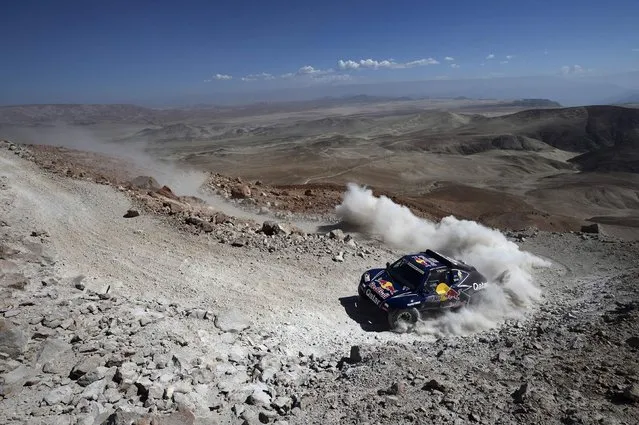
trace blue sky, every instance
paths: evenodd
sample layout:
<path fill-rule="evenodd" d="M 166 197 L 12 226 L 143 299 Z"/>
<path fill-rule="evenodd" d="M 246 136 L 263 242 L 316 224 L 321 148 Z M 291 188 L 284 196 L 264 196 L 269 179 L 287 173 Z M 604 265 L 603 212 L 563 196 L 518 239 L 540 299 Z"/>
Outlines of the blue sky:
<path fill-rule="evenodd" d="M 127 1 L 23 0 L 4 3 L 0 14 L 2 65 L 0 69 L 0 103 L 122 101 L 192 93 L 245 91 L 329 84 L 534 75 L 562 75 L 573 76 L 606 74 L 639 69 L 639 0 L 484 1 L 466 0 L 431 1 L 325 0 L 321 2 L 284 1 Z"/>

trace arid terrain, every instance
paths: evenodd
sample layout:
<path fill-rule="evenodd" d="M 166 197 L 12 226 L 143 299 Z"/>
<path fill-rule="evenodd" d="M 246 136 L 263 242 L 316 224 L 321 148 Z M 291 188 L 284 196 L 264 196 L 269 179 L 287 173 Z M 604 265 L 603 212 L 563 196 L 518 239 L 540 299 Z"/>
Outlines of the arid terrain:
<path fill-rule="evenodd" d="M 0 165 L 0 424 L 164 424 L 491 423 L 634 424 L 639 416 L 639 167 L 639 109 L 608 106 L 561 108 L 543 101 L 516 102 L 353 98 L 349 101 L 172 110 L 154 110 L 125 105 L 33 105 L 0 108 Z M 424 318 L 407 333 L 389 332 L 385 319 L 358 301 L 355 288 L 362 272 L 407 252 L 434 248 L 475 265 L 489 278 L 488 299 L 479 306 Z"/>

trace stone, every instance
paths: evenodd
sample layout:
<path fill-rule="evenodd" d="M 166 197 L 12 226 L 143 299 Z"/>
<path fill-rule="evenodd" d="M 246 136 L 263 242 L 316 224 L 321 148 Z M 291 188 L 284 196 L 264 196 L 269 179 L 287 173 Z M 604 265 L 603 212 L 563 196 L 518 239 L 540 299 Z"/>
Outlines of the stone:
<path fill-rule="evenodd" d="M 332 260 L 336 262 L 344 262 L 344 252 L 342 251 L 332 257 Z"/>
<path fill-rule="evenodd" d="M 582 225 L 581 228 L 581 232 L 585 233 L 589 233 L 596 234 L 600 233 L 599 225 L 597 223 L 593 223 L 593 224 L 586 225 Z"/>
<path fill-rule="evenodd" d="M 621 395 L 622 400 L 628 403 L 635 403 L 639 402 L 639 384 L 631 384 L 624 389 Z"/>
<path fill-rule="evenodd" d="M 139 176 L 129 181 L 130 185 L 140 189 L 149 190 L 156 190 L 160 189 L 160 185 L 154 177 L 148 176 Z"/>
<path fill-rule="evenodd" d="M 64 361 L 69 359 L 68 354 L 71 352 L 72 346 L 65 341 L 55 338 L 48 338 L 43 342 L 37 355 L 36 362 L 37 364 L 42 365 L 60 360 Z"/>
<path fill-rule="evenodd" d="M 251 197 L 251 191 L 248 185 L 242 184 L 243 185 L 238 185 L 234 186 L 231 190 L 231 198 L 236 199 L 242 199 Z"/>
<path fill-rule="evenodd" d="M 43 400 L 50 406 L 56 405 L 61 403 L 64 404 L 70 404 L 73 396 L 73 389 L 71 385 L 65 385 L 60 387 L 55 388 L 50 391 L 44 396 Z"/>
<path fill-rule="evenodd" d="M 528 387 L 528 383 L 524 382 L 520 387 L 511 394 L 512 398 L 515 403 L 520 404 L 524 403 L 525 400 L 527 395 Z"/>
<path fill-rule="evenodd" d="M 138 377 L 139 376 L 137 364 L 132 362 L 126 362 L 121 365 L 117 369 L 113 380 L 122 386 L 127 387 L 134 384 Z"/>
<path fill-rule="evenodd" d="M 362 361 L 362 357 L 360 347 L 356 345 L 352 346 L 351 346 L 350 352 L 349 361 L 350 364 L 354 364 L 358 363 Z"/>
<path fill-rule="evenodd" d="M 239 311 L 235 310 L 228 310 L 218 314 L 215 318 L 214 322 L 216 327 L 224 332 L 228 332 L 237 333 L 247 329 L 250 325 L 248 321 Z"/>
<path fill-rule="evenodd" d="M 0 319 L 0 353 L 5 353 L 11 358 L 16 358 L 22 355 L 26 348 L 29 338 L 23 331 L 17 328 L 9 322 L 3 319 Z"/>
<path fill-rule="evenodd" d="M 24 290 L 30 281 L 21 273 L 7 273 L 5 274 L 0 274 L 0 283 L 8 287 L 13 289 Z M 13 263 L 9 261 L 4 260 L 0 260 L 0 270 L 13 270 Z M 7 265 L 12 265 L 8 267 Z"/>
<path fill-rule="evenodd" d="M 103 394 L 107 383 L 106 379 L 101 379 L 91 383 L 91 384 L 87 385 L 81 394 L 81 397 L 91 400 L 98 400 L 99 395 Z"/>
<path fill-rule="evenodd" d="M 446 389 L 444 385 L 438 381 L 434 379 L 430 379 L 422 388 L 422 390 L 431 391 L 429 392 L 435 391 L 446 392 Z"/>
<path fill-rule="evenodd" d="M 627 344 L 632 348 L 639 348 L 639 337 L 635 336 L 626 339 L 626 344 Z"/>
<path fill-rule="evenodd" d="M 274 221 L 269 220 L 262 223 L 262 231 L 265 235 L 269 236 L 276 235 L 286 235 L 290 234 L 290 230 L 285 227 L 281 224 Z"/>
<path fill-rule="evenodd" d="M 255 389 L 251 395 L 248 398 L 247 402 L 252 405 L 259 406 L 269 406 L 271 402 L 271 396 L 264 391 L 260 389 Z"/>
<path fill-rule="evenodd" d="M 125 218 L 131 218 L 138 217 L 140 214 L 138 210 L 134 209 L 130 209 L 122 216 Z"/>
<path fill-rule="evenodd" d="M 103 361 L 101 357 L 97 356 L 93 356 L 89 357 L 86 357 L 79 361 L 72 369 L 69 375 L 69 379 L 77 380 L 82 377 L 86 374 L 93 371 L 102 365 Z"/>
<path fill-rule="evenodd" d="M 185 223 L 198 227 L 204 231 L 205 233 L 209 233 L 213 231 L 215 226 L 211 223 L 199 217 L 194 216 L 190 216 L 185 219 Z"/>

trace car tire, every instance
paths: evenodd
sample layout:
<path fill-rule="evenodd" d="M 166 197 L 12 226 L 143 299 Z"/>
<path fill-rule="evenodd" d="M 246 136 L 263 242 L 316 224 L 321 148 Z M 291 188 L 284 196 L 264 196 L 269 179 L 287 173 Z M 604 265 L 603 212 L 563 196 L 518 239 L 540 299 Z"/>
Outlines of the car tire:
<path fill-rule="evenodd" d="M 402 309 L 392 310 L 388 312 L 388 318 L 390 329 L 393 331 L 402 333 L 412 329 L 419 319 L 420 315 L 418 310 L 414 308 L 408 309 Z"/>

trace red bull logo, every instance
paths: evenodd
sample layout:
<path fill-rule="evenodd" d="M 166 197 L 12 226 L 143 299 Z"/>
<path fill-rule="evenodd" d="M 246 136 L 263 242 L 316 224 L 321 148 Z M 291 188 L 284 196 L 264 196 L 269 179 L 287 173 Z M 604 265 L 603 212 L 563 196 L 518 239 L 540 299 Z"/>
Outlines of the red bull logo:
<path fill-rule="evenodd" d="M 381 279 L 379 281 L 379 287 L 390 293 L 391 295 L 395 293 L 397 291 L 392 283 L 392 282 Z"/>
<path fill-rule="evenodd" d="M 428 265 L 428 263 L 426 259 L 424 257 L 420 256 L 417 256 L 413 257 L 415 262 L 421 265 L 426 266 Z"/>
<path fill-rule="evenodd" d="M 448 299 L 459 300 L 459 293 L 455 290 L 451 288 L 446 292 L 446 298 Z"/>

